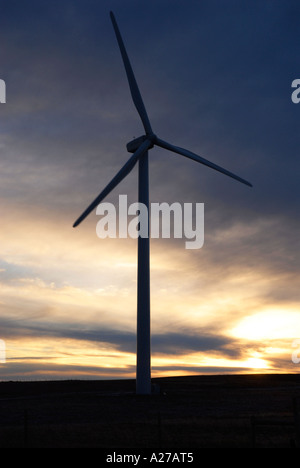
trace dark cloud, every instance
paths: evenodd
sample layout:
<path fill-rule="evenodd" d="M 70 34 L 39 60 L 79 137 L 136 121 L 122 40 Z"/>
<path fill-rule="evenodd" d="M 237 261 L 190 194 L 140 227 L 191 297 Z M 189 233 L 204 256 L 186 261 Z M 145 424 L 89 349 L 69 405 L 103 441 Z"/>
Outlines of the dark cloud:
<path fill-rule="evenodd" d="M 233 356 L 237 357 L 240 353 L 238 348 L 233 351 L 235 341 L 230 338 L 214 333 L 214 334 L 205 329 L 200 329 L 198 330 L 184 330 L 180 333 L 176 332 L 172 332 L 161 334 L 152 334 L 152 349 L 154 353 L 160 354 L 177 355 L 196 352 L 219 352 L 223 354 L 223 356 Z"/>
<path fill-rule="evenodd" d="M 131 353 L 136 353 L 136 336 L 135 332 L 129 331 L 124 331 L 113 328 L 108 329 L 103 326 L 85 324 L 84 327 L 68 323 L 61 323 L 59 324 L 42 320 L 37 321 L 35 317 L 26 319 L 13 320 L 3 317 L 1 321 L 1 337 L 6 340 L 18 337 L 29 337 L 41 339 L 49 337 L 54 338 L 63 338 L 109 345 L 122 352 Z M 238 357 L 240 354 L 239 346 L 235 346 L 235 340 L 231 338 L 215 333 L 209 332 L 206 328 L 196 330 L 186 329 L 181 332 L 173 331 L 161 333 L 153 332 L 151 337 L 152 347 L 152 351 L 154 355 L 166 354 L 171 355 L 183 355 L 189 353 L 204 352 L 208 351 L 219 352 L 225 356 Z"/>
<path fill-rule="evenodd" d="M 74 365 L 51 363 L 51 357 L 48 362 L 38 363 L 35 358 L 30 357 L 25 361 L 17 359 L 18 362 L 8 361 L 9 365 L 0 365 L 0 371 L 2 366 L 5 370 L 5 374 L 4 378 L 0 377 L 2 381 L 15 380 L 23 380 L 21 381 L 32 380 L 65 379 L 70 379 L 75 376 L 78 378 L 82 377 L 91 379 L 104 378 L 114 379 L 120 377 L 120 370 L 115 368 L 111 368 L 96 366 L 85 366 L 83 367 Z M 134 371 L 133 367 L 128 366 L 127 368 L 123 370 L 123 377 L 132 378 L 132 374 Z"/>
<path fill-rule="evenodd" d="M 299 143 L 297 107 L 290 102 L 290 85 L 295 73 L 295 43 L 297 31 L 292 25 L 298 8 L 295 2 L 274 2 L 270 5 L 258 1 L 242 5 L 237 2 L 186 2 L 184 7 L 178 2 L 159 2 L 160 16 L 155 15 L 152 7 L 133 2 L 125 6 L 117 1 L 113 6 L 121 27 L 155 129 L 163 137 L 188 148 L 234 171 L 253 182 L 254 189 L 250 190 L 223 176 L 184 158 L 153 149 L 151 194 L 158 199 L 205 201 L 208 215 L 216 213 L 215 221 L 218 225 L 225 219 L 234 221 L 276 216 L 287 224 L 297 215 L 299 204 L 298 174 L 300 169 L 297 154 Z M 55 210 L 68 210 L 81 195 L 83 204 L 78 203 L 78 211 L 95 196 L 127 159 L 124 143 L 142 130 L 139 119 L 132 103 L 123 67 L 109 18 L 107 5 L 81 1 L 74 4 L 66 2 L 41 5 L 36 2 L 27 2 L 26 8 L 19 2 L 13 2 L 14 6 L 6 5 L 6 14 L 3 19 L 5 52 L 1 61 L 9 92 L 7 104 L 3 110 L 4 127 L 11 140 L 3 153 L 10 156 L 6 164 L 12 168 L 9 175 L 10 185 L 19 188 L 7 191 L 9 199 L 23 197 L 29 203 L 41 204 Z M 131 176 L 118 189 L 136 194 L 136 177 Z"/>

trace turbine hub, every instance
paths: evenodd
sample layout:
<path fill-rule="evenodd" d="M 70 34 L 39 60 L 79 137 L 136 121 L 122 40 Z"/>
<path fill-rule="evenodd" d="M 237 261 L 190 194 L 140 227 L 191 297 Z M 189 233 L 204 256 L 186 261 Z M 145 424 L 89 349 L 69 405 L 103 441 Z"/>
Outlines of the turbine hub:
<path fill-rule="evenodd" d="M 155 139 L 154 135 L 143 135 L 131 141 L 126 145 L 127 149 L 128 152 L 133 153 L 138 149 L 145 140 L 149 140 L 152 141 L 152 145 L 148 148 L 150 149 L 153 148 Z"/>

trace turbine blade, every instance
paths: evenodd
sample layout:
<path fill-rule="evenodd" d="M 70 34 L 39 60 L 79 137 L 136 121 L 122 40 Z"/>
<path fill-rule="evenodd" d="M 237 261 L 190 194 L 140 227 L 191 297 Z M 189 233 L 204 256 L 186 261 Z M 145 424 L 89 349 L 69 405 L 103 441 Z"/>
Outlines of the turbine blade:
<path fill-rule="evenodd" d="M 242 183 L 252 187 L 252 184 L 244 179 L 221 167 L 195 154 L 183 148 L 175 146 L 156 137 L 155 140 L 155 144 L 163 148 L 179 154 L 205 165 L 226 175 Z"/>
<path fill-rule="evenodd" d="M 152 144 L 150 140 L 145 140 L 141 145 L 120 170 L 110 182 L 91 204 L 88 207 L 76 221 L 73 226 L 74 228 L 78 226 L 96 207 L 132 170 L 140 157 L 145 153 Z"/>
<path fill-rule="evenodd" d="M 115 32 L 118 43 L 121 53 L 126 72 L 133 101 L 138 112 L 140 116 L 146 133 L 149 134 L 153 134 L 152 128 L 141 96 L 134 74 L 125 48 L 124 43 L 119 30 L 114 14 L 110 12 L 111 19 Z"/>

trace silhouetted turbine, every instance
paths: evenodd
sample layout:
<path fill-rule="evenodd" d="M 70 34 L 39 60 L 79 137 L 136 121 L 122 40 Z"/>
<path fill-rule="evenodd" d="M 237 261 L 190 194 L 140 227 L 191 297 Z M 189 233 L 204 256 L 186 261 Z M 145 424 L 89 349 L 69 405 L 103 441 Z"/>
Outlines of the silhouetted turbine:
<path fill-rule="evenodd" d="M 173 152 L 184 156 L 209 167 L 251 187 L 252 185 L 247 181 L 227 170 L 185 149 L 173 145 L 157 137 L 153 132 L 134 74 L 114 15 L 110 12 L 112 22 L 122 57 L 133 101 L 141 119 L 146 134 L 127 143 L 127 150 L 133 154 L 116 175 L 92 203 L 88 207 L 72 226 L 76 228 L 97 206 L 133 169 L 137 162 L 139 162 L 139 182 L 138 186 L 139 202 L 145 204 L 149 217 L 149 185 L 148 150 L 156 145 Z M 149 254 L 149 230 L 147 237 L 138 236 L 138 263 L 137 342 L 136 394 L 151 394 L 151 368 L 150 333 L 150 277 Z"/>

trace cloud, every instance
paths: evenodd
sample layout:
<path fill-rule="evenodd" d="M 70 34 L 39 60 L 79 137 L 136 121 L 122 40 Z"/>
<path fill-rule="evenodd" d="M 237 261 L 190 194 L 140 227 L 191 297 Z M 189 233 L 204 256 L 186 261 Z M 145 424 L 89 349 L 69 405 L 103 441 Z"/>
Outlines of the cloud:
<path fill-rule="evenodd" d="M 135 330 L 119 330 L 117 324 L 113 327 L 108 328 L 108 324 L 97 324 L 86 322 L 78 322 L 70 319 L 68 322 L 59 320 L 54 321 L 49 319 L 49 314 L 45 316 L 25 316 L 13 319 L 3 316 L 1 320 L 1 337 L 7 340 L 26 337 L 32 340 L 48 338 L 61 338 L 93 343 L 97 343 L 100 345 L 107 344 L 113 349 L 126 353 L 136 353 L 136 335 Z M 162 332 L 153 332 L 151 338 L 153 351 L 154 355 L 168 354 L 173 355 L 181 355 L 198 352 L 204 352 L 208 351 L 219 352 L 225 355 L 238 357 L 240 353 L 239 349 L 234 349 L 234 339 L 221 335 L 205 328 L 196 330 L 187 328 L 181 331 L 176 331 L 176 326 L 174 330 Z"/>

